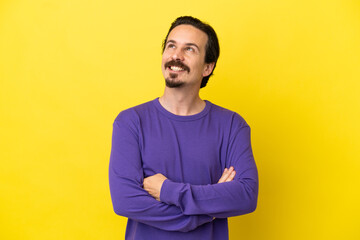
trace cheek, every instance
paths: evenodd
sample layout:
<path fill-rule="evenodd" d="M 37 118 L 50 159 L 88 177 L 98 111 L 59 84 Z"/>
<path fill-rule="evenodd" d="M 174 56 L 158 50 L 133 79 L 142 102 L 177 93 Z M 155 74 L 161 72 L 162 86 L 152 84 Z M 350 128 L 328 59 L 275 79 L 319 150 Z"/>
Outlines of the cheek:
<path fill-rule="evenodd" d="M 163 55 L 162 59 L 161 68 L 164 69 L 165 67 L 164 66 L 166 62 L 165 58 L 164 57 Z"/>
<path fill-rule="evenodd" d="M 162 56 L 162 65 L 163 65 L 167 62 L 169 61 L 169 54 L 165 54 L 167 53 L 165 51 Z"/>
<path fill-rule="evenodd" d="M 196 67 L 198 73 L 200 74 L 204 74 L 205 70 L 205 66 L 202 64 L 197 64 Z"/>

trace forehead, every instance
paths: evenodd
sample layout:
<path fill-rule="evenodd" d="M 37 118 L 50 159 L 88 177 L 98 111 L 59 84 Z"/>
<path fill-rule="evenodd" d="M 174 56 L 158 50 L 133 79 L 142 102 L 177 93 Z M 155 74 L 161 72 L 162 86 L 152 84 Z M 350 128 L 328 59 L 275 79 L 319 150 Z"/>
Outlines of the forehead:
<path fill-rule="evenodd" d="M 184 44 L 188 44 L 190 43 L 198 45 L 200 48 L 205 49 L 205 46 L 207 42 L 208 38 L 206 33 L 190 25 L 186 25 L 184 24 L 176 27 L 169 33 L 167 40 L 167 42 L 170 40 L 177 42 L 175 43 Z"/>

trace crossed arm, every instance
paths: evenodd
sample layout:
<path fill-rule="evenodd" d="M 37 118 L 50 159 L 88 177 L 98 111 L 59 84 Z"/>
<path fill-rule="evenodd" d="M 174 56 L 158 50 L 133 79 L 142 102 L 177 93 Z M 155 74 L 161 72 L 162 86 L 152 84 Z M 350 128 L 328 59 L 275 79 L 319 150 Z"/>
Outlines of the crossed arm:
<path fill-rule="evenodd" d="M 160 194 L 162 185 L 167 178 L 163 175 L 159 173 L 148 177 L 144 179 L 143 188 L 153 197 L 158 201 L 160 201 Z M 218 182 L 218 184 L 220 183 L 229 182 L 233 180 L 235 176 L 236 172 L 232 166 L 229 169 L 225 168 L 223 173 L 221 177 Z"/>
<path fill-rule="evenodd" d="M 159 173 L 144 179 L 144 190 L 157 200 L 161 202 L 179 207 L 185 215 L 207 215 L 218 218 L 224 218 L 246 214 L 252 212 L 256 209 L 258 190 L 258 175 L 256 165 L 253 157 L 250 140 L 250 129 L 248 125 L 238 123 L 234 129 L 228 144 L 227 166 L 234 166 L 224 170 L 225 171 L 217 184 L 199 185 L 193 185 L 188 183 L 174 182 Z"/>

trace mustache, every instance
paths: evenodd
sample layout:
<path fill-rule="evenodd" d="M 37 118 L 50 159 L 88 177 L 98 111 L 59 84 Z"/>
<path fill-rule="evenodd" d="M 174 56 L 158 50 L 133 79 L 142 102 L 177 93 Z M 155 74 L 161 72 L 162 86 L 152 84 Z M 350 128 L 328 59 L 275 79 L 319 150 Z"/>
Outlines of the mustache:
<path fill-rule="evenodd" d="M 190 68 L 186 65 L 180 61 L 170 60 L 172 61 L 170 61 L 165 64 L 165 68 L 167 68 L 171 66 L 181 67 L 182 68 L 188 72 L 190 72 Z"/>

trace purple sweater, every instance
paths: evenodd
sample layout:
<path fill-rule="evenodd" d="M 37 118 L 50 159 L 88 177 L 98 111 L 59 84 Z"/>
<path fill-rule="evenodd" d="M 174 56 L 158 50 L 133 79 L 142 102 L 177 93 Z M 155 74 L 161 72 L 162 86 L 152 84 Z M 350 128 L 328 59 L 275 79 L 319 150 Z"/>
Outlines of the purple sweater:
<path fill-rule="evenodd" d="M 258 186 L 258 177 L 250 142 L 250 128 L 241 116 L 235 113 L 206 101 L 206 106 L 202 112 L 189 116 L 180 116 L 170 113 L 161 106 L 157 99 L 123 111 L 116 118 L 113 125 L 113 132 L 109 171 L 110 192 L 115 213 L 128 218 L 126 233 L 126 239 L 169 239 L 173 240 L 228 239 L 228 230 L 227 217 L 235 216 L 249 213 L 255 210 L 257 204 Z M 160 202 L 156 200 L 142 188 L 143 178 L 157 173 L 161 173 L 168 178 L 162 185 L 160 196 Z M 234 181 L 217 184 L 225 167 L 231 166 L 235 167 L 236 175 Z"/>

